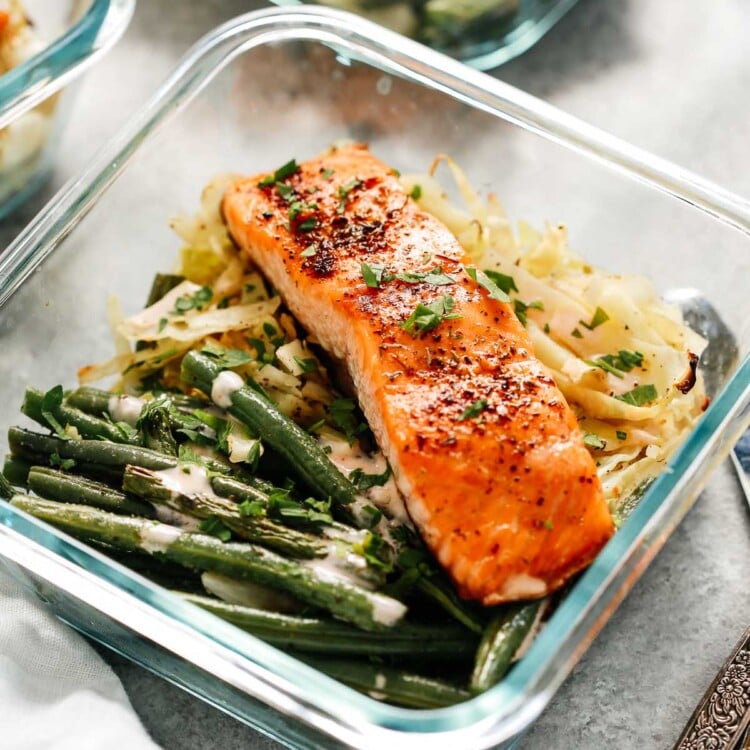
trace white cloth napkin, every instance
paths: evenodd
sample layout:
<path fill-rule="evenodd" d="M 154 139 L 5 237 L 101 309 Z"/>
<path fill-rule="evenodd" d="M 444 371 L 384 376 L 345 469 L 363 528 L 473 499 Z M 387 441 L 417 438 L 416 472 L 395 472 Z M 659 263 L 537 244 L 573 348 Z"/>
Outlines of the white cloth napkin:
<path fill-rule="evenodd" d="M 150 739 L 131 706 L 119 680 L 110 668 L 82 637 L 56 619 L 31 597 L 5 572 L 0 572 L 0 747 L 7 750 L 158 750 L 158 746 Z"/>

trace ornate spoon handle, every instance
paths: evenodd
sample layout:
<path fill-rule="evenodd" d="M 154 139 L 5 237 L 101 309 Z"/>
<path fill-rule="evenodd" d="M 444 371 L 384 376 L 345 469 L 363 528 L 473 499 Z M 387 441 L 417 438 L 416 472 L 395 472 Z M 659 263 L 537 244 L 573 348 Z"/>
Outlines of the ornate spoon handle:
<path fill-rule="evenodd" d="M 730 750 L 736 747 L 750 725 L 750 628 L 748 628 L 704 695 L 694 712 L 673 750 Z"/>

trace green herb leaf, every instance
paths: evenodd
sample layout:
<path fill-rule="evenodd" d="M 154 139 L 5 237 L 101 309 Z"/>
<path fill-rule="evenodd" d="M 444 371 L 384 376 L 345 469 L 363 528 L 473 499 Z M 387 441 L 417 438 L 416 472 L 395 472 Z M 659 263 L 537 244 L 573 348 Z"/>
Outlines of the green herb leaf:
<path fill-rule="evenodd" d="M 442 286 L 452 284 L 456 282 L 455 278 L 443 272 L 441 265 L 434 268 L 426 272 L 408 272 L 397 274 L 395 278 L 403 282 L 412 284 L 423 283 L 434 286 Z"/>
<path fill-rule="evenodd" d="M 365 522 L 366 526 L 371 529 L 376 527 L 384 515 L 379 509 L 372 505 L 366 505 L 362 507 L 362 512 L 368 516 Z"/>
<path fill-rule="evenodd" d="M 616 436 L 619 440 L 623 441 L 627 439 L 627 433 L 623 431 L 616 431 Z"/>
<path fill-rule="evenodd" d="M 335 169 L 327 168 L 323 171 L 322 175 L 325 180 L 329 180 L 333 175 L 335 173 Z"/>
<path fill-rule="evenodd" d="M 344 432 L 350 444 L 353 444 L 356 437 L 363 433 L 368 429 L 366 424 L 358 419 L 355 402 L 351 399 L 345 398 L 340 398 L 333 401 L 329 408 L 329 412 L 332 420 L 336 426 Z"/>
<path fill-rule="evenodd" d="M 315 228 L 317 224 L 317 219 L 314 217 L 310 217 L 299 223 L 296 228 L 298 232 L 308 232 Z"/>
<path fill-rule="evenodd" d="M 270 364 L 274 362 L 275 356 L 274 351 L 268 351 L 266 348 L 266 343 L 261 339 L 248 337 L 247 340 L 254 348 L 256 350 L 257 360 L 261 363 L 261 367 L 266 364 Z"/>
<path fill-rule="evenodd" d="M 468 406 L 461 414 L 458 419 L 461 421 L 479 416 L 488 406 L 486 399 L 478 399 Z"/>
<path fill-rule="evenodd" d="M 420 199 L 422 194 L 422 187 L 418 184 L 413 187 L 410 193 L 410 197 L 416 201 Z"/>
<path fill-rule="evenodd" d="M 42 415 L 49 426 L 53 429 L 57 436 L 64 440 L 69 440 L 70 436 L 66 432 L 64 427 L 53 414 L 62 405 L 64 397 L 63 389 L 61 385 L 57 385 L 45 393 L 42 399 L 41 410 Z"/>
<path fill-rule="evenodd" d="M 296 363 L 304 373 L 312 373 L 318 370 L 318 364 L 315 358 L 301 358 L 295 355 L 293 358 Z"/>
<path fill-rule="evenodd" d="M 615 396 L 616 399 L 635 406 L 644 406 L 656 400 L 658 396 L 656 388 L 653 384 L 647 384 L 645 385 L 640 385 L 628 392 Z"/>
<path fill-rule="evenodd" d="M 230 349 L 212 344 L 208 344 L 199 351 L 212 359 L 224 369 L 230 369 L 246 365 L 254 360 L 246 351 L 238 349 Z"/>
<path fill-rule="evenodd" d="M 210 304 L 213 294 L 210 286 L 204 286 L 191 295 L 185 295 L 178 298 L 175 303 L 174 313 L 179 314 L 183 314 L 194 309 L 199 311 L 204 309 Z"/>
<path fill-rule="evenodd" d="M 391 470 L 388 466 L 383 474 L 368 474 L 359 468 L 353 470 L 349 475 L 349 480 L 355 487 L 361 491 L 365 491 L 376 486 L 384 486 L 387 482 L 391 475 Z"/>
<path fill-rule="evenodd" d="M 511 291 L 518 293 L 518 289 L 516 285 L 513 277 L 490 269 L 485 269 L 484 273 L 504 292 L 509 295 Z"/>
<path fill-rule="evenodd" d="M 460 314 L 451 312 L 455 306 L 455 301 L 451 295 L 444 295 L 428 305 L 418 304 L 410 316 L 399 326 L 415 338 L 421 334 L 432 330 L 438 326 L 442 321 L 460 318 Z"/>
<path fill-rule="evenodd" d="M 543 329 L 544 333 L 549 334 L 551 329 L 550 330 L 550 326 L 548 322 L 547 321 L 544 325 Z"/>
<path fill-rule="evenodd" d="M 535 309 L 543 311 L 544 307 L 542 301 L 534 301 L 529 303 L 525 303 L 517 298 L 513 300 L 514 311 L 520 322 L 526 327 L 528 321 L 526 313 L 528 309 Z"/>
<path fill-rule="evenodd" d="M 291 497 L 287 491 L 272 492 L 268 500 L 268 513 L 282 521 L 293 525 L 298 523 L 305 525 L 327 525 L 333 522 L 330 512 L 330 502 L 317 500 L 309 497 L 300 503 Z"/>
<path fill-rule="evenodd" d="M 288 215 L 289 222 L 293 222 L 301 215 L 309 213 L 317 209 L 317 204 L 308 204 L 303 201 L 295 200 L 290 205 Z"/>
<path fill-rule="evenodd" d="M 475 282 L 488 291 L 490 298 L 502 302 L 509 302 L 510 298 L 507 293 L 500 288 L 486 273 L 474 267 L 465 267 L 466 272 Z"/>
<path fill-rule="evenodd" d="M 570 335 L 576 338 L 582 339 L 584 337 L 583 336 L 579 329 L 577 328 L 578 327 L 574 328 Z"/>
<path fill-rule="evenodd" d="M 617 355 L 603 355 L 600 359 L 609 365 L 623 372 L 629 372 L 634 368 L 643 366 L 644 355 L 637 351 L 619 350 Z"/>
<path fill-rule="evenodd" d="M 325 419 L 319 419 L 307 428 L 307 432 L 310 434 L 314 434 L 327 423 Z"/>
<path fill-rule="evenodd" d="M 604 357 L 594 360 L 583 360 L 586 364 L 592 367 L 601 369 L 609 373 L 618 378 L 623 379 L 624 375 L 616 368 L 607 362 Z"/>
<path fill-rule="evenodd" d="M 53 467 L 58 467 L 64 471 L 70 470 L 76 466 L 76 462 L 74 459 L 70 458 L 63 459 L 58 453 L 54 452 L 49 455 L 49 465 Z"/>
<path fill-rule="evenodd" d="M 544 528 L 548 530 L 548 531 L 552 531 L 554 527 L 553 522 L 547 519 L 543 523 Z"/>
<path fill-rule="evenodd" d="M 283 180 L 295 173 L 299 168 L 295 159 L 292 159 L 280 167 L 275 171 L 273 175 L 265 178 L 258 183 L 258 186 L 262 188 L 271 186 L 278 182 Z"/>
<path fill-rule="evenodd" d="M 281 182 L 275 182 L 276 189 L 279 194 L 287 203 L 291 201 L 294 197 L 295 193 L 294 189 L 290 186 Z"/>
<path fill-rule="evenodd" d="M 610 319 L 608 314 L 602 308 L 597 306 L 597 307 L 589 324 L 582 320 L 578 320 L 580 324 L 589 330 L 593 330 Z"/>
<path fill-rule="evenodd" d="M 199 525 L 199 530 L 205 533 L 218 538 L 223 542 L 228 542 L 231 538 L 231 531 L 217 516 L 212 516 L 202 521 Z"/>
<path fill-rule="evenodd" d="M 162 318 L 159 320 L 158 327 L 158 332 L 160 333 L 164 330 L 168 323 L 168 319 L 166 318 Z"/>
<path fill-rule="evenodd" d="M 314 242 L 306 247 L 302 252 L 301 250 L 300 256 L 306 258 L 313 257 L 318 253 L 318 247 Z"/>
<path fill-rule="evenodd" d="M 261 517 L 265 515 L 265 506 L 261 501 L 255 500 L 246 500 L 238 505 L 238 511 L 242 517 Z"/>
<path fill-rule="evenodd" d="M 366 536 L 360 547 L 355 544 L 354 549 L 362 554 L 370 566 L 387 573 L 393 571 L 393 564 L 391 560 L 391 547 L 380 535 L 372 531 L 368 531 Z"/>
<path fill-rule="evenodd" d="M 394 275 L 386 275 L 384 278 L 385 265 L 381 264 L 374 264 L 370 265 L 363 262 L 361 265 L 361 273 L 366 285 L 370 288 L 379 288 L 382 282 L 394 279 Z"/>
<path fill-rule="evenodd" d="M 584 444 L 589 447 L 600 450 L 606 448 L 606 442 L 601 437 L 594 433 L 586 433 L 583 438 Z"/>

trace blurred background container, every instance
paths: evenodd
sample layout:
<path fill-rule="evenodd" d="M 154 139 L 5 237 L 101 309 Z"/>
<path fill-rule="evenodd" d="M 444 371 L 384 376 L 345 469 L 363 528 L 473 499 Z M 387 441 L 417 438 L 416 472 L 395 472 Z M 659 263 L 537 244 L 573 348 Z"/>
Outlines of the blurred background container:
<path fill-rule="evenodd" d="M 318 4 L 358 13 L 382 25 L 417 40 L 482 70 L 493 68 L 521 54 L 535 43 L 569 10 L 576 4 L 577 0 L 317 0 Z M 272 0 L 279 5 L 297 5 L 305 0 Z"/>
<path fill-rule="evenodd" d="M 70 113 L 71 93 L 64 89 L 118 40 L 129 23 L 135 0 L 28 0 L 22 2 L 12 1 L 0 4 L 0 220 L 28 199 L 43 184 L 53 165 L 61 133 Z"/>

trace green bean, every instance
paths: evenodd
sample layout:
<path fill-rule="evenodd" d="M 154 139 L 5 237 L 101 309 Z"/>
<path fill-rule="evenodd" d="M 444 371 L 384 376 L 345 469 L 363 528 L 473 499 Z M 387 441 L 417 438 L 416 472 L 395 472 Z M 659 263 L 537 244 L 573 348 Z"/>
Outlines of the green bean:
<path fill-rule="evenodd" d="M 305 655 L 300 657 L 310 665 L 357 690 L 377 699 L 408 707 L 427 709 L 445 707 L 468 700 L 472 696 L 468 691 L 449 682 L 404 671 L 399 669 L 376 665 L 363 661 L 322 658 Z"/>
<path fill-rule="evenodd" d="M 483 692 L 497 683 L 507 671 L 516 652 L 534 625 L 543 602 L 535 601 L 526 604 L 503 607 L 492 619 L 486 628 L 476 654 L 474 668 L 470 682 L 470 689 L 476 693 Z"/>
<path fill-rule="evenodd" d="M 227 410 L 247 426 L 253 434 L 258 436 L 286 460 L 289 466 L 308 487 L 324 498 L 330 498 L 338 507 L 344 507 L 354 502 L 357 496 L 356 488 L 340 473 L 317 442 L 304 430 L 291 419 L 282 414 L 270 400 L 253 387 L 246 385 L 231 394 L 231 404 Z M 198 388 L 205 393 L 211 394 L 214 383 L 221 372 L 220 365 L 205 355 L 192 350 L 183 358 L 181 377 L 185 382 Z"/>
<path fill-rule="evenodd" d="M 24 414 L 44 427 L 55 429 L 55 425 L 44 415 L 48 413 L 62 426 L 70 425 L 75 428 L 82 437 L 92 439 L 104 439 L 119 443 L 139 444 L 139 439 L 136 431 L 127 426 L 123 427 L 115 423 L 91 415 L 66 403 L 51 406 L 46 412 L 44 401 L 45 393 L 41 390 L 28 387 L 26 391 L 21 410 Z"/>
<path fill-rule="evenodd" d="M 377 633 L 369 633 L 329 618 L 311 617 L 283 614 L 224 602 L 220 600 L 203 596 L 183 594 L 184 598 L 276 646 L 301 651 L 337 655 L 391 655 L 412 656 L 416 654 L 422 659 L 459 660 L 472 655 L 476 648 L 476 639 L 468 635 L 463 628 L 450 625 L 427 625 L 405 622 L 390 630 Z"/>
<path fill-rule="evenodd" d="M 105 484 L 42 466 L 33 466 L 28 474 L 28 487 L 38 495 L 47 499 L 67 503 L 78 503 L 121 514 L 143 516 L 151 519 L 155 516 L 152 504 L 135 497 L 130 496 Z"/>
<path fill-rule="evenodd" d="M 318 570 L 305 562 L 290 560 L 256 545 L 244 543 L 223 543 L 217 538 L 203 534 L 183 531 L 154 521 L 122 516 L 80 505 L 67 505 L 17 494 L 10 502 L 20 509 L 54 525 L 84 541 L 96 541 L 124 551 L 156 554 L 193 570 L 218 572 L 233 577 L 242 578 L 288 592 L 307 604 L 327 610 L 332 614 L 365 630 L 378 631 L 395 626 L 406 614 L 406 607 L 390 597 L 370 591 L 348 582 L 345 577 Z"/>

